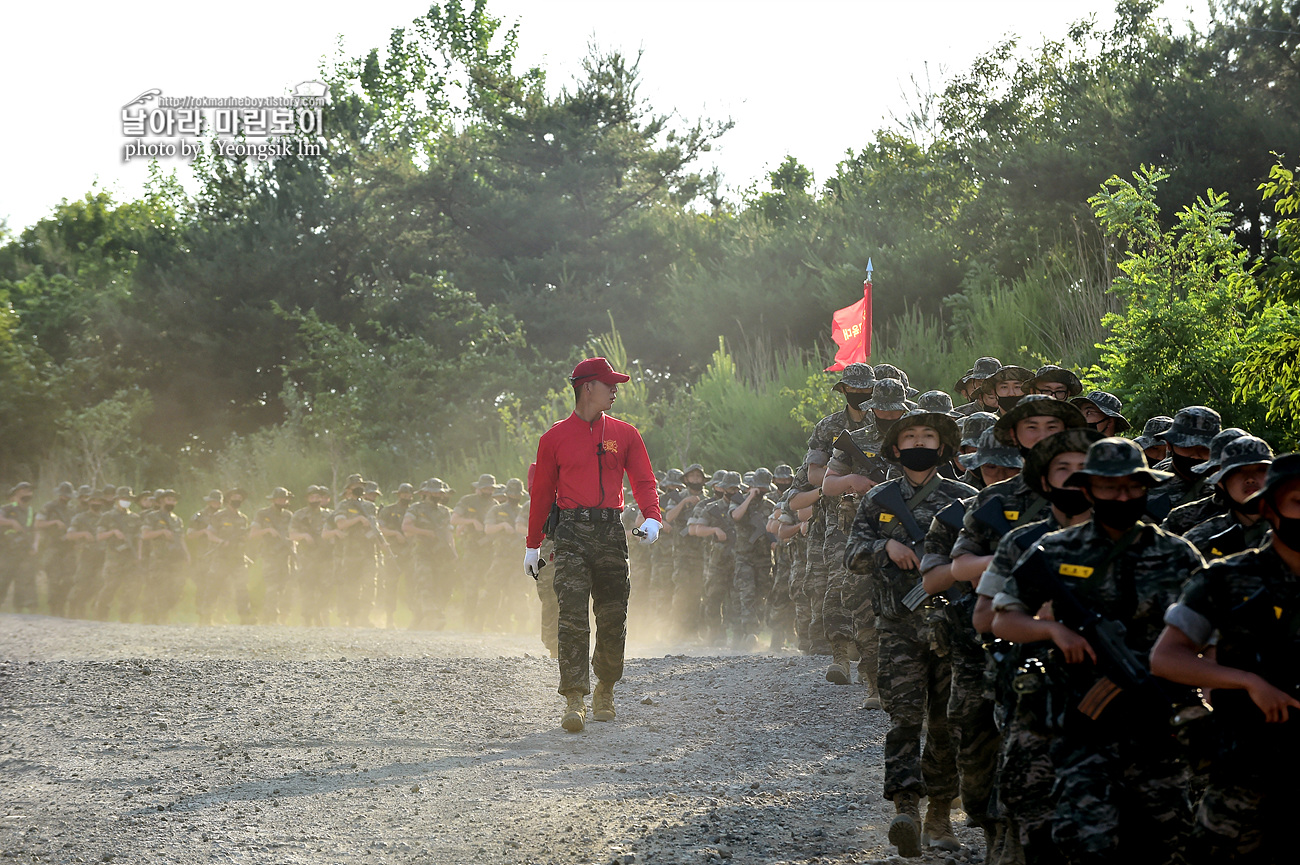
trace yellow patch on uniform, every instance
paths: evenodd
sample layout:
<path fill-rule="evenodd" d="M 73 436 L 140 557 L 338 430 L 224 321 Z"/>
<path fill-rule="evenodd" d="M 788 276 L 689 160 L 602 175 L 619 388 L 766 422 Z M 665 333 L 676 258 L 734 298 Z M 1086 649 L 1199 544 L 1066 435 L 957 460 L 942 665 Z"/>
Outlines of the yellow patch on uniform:
<path fill-rule="evenodd" d="M 1086 566 L 1069 564 L 1061 564 L 1058 571 L 1061 575 L 1080 578 L 1088 578 L 1093 574 L 1094 568 Z"/>
<path fill-rule="evenodd" d="M 895 515 L 888 513 L 881 513 L 879 519 L 880 522 L 889 522 L 893 521 Z"/>
<path fill-rule="evenodd" d="M 868 458 L 874 458 L 878 455 L 876 454 L 877 453 L 864 451 L 864 455 Z"/>
<path fill-rule="evenodd" d="M 1014 522 L 1018 520 L 1020 516 L 1020 512 L 1016 510 L 1004 510 L 1004 518 L 1010 522 Z"/>
<path fill-rule="evenodd" d="M 617 440 L 605 440 L 603 443 L 604 452 L 608 454 L 618 454 L 618 444 Z"/>
<path fill-rule="evenodd" d="M 1222 557 L 1223 553 L 1218 549 L 1212 547 L 1210 551 L 1213 557 Z"/>
<path fill-rule="evenodd" d="M 1284 610 L 1280 607 L 1274 606 L 1273 609 L 1275 613 L 1275 617 L 1280 620 Z"/>

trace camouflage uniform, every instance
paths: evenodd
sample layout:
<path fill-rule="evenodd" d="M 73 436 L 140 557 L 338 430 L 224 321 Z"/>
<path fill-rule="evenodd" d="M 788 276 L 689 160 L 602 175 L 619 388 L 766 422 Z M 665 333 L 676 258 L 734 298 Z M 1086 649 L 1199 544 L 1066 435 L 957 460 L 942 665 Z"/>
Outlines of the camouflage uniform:
<path fill-rule="evenodd" d="M 101 506 L 97 508 L 93 505 L 72 517 L 68 530 L 68 534 L 90 534 L 91 540 L 79 539 L 68 545 L 75 548 L 76 561 L 73 580 L 67 606 L 68 617 L 79 618 L 84 616 L 101 588 L 105 543 L 97 540 L 98 523 L 103 511 Z"/>
<path fill-rule="evenodd" d="M 250 523 L 248 517 L 230 505 L 231 496 L 227 492 L 226 499 L 227 505 L 210 518 L 209 528 L 225 543 L 217 544 L 210 554 L 212 560 L 206 608 L 210 611 L 225 602 L 232 601 L 242 624 L 252 624 L 254 619 L 249 592 L 246 547 Z"/>
<path fill-rule="evenodd" d="M 212 519 L 220 512 L 223 496 L 219 490 L 212 490 L 206 498 L 208 505 L 193 515 L 188 523 L 187 534 L 194 534 L 190 568 L 190 575 L 195 587 L 195 602 L 198 622 L 201 626 L 211 624 L 215 597 L 214 584 L 214 558 L 216 544 L 205 535 L 212 525 Z"/>
<path fill-rule="evenodd" d="M 649 608 L 657 619 L 667 619 L 672 604 L 676 549 L 680 531 L 685 525 L 689 512 L 687 508 L 672 522 L 666 521 L 667 513 L 688 495 L 687 490 L 675 488 L 681 484 L 682 472 L 678 469 L 670 469 L 662 485 L 673 489 L 662 489 L 659 499 L 660 511 L 666 519 L 656 543 L 650 547 L 651 569 L 649 584 Z"/>
<path fill-rule="evenodd" d="M 107 620 L 114 598 L 120 595 L 119 619 L 125 622 L 131 619 L 139 602 L 142 588 L 142 564 L 138 547 L 142 518 L 140 514 L 123 510 L 115 505 L 101 516 L 98 526 L 98 532 L 121 531 L 125 538 L 106 538 L 106 551 L 103 569 L 102 587 L 95 601 L 94 610 L 97 619 Z M 135 498 L 128 488 L 119 488 L 116 493 L 118 499 Z"/>
<path fill-rule="evenodd" d="M 693 639 L 699 635 L 704 581 L 704 558 L 708 540 L 688 535 L 688 523 L 695 507 L 705 501 L 701 493 L 688 489 L 685 499 L 688 503 L 673 524 L 675 531 L 673 561 L 673 589 L 671 621 L 680 638 Z M 694 463 L 683 471 L 683 478 L 694 470 L 703 471 L 703 466 Z M 689 502 L 692 497 L 697 498 L 694 503 Z M 655 546 L 664 541 L 662 536 Z"/>
<path fill-rule="evenodd" d="M 404 516 L 404 525 L 409 536 L 412 529 L 435 532 L 437 537 L 414 534 L 414 552 L 412 565 L 411 604 L 414 616 L 412 628 L 444 628 L 446 620 L 446 610 L 452 591 L 451 575 L 454 571 L 456 554 L 451 523 L 451 510 L 432 496 L 439 494 L 445 495 L 450 490 L 441 479 L 434 478 L 426 482 L 420 490 L 427 496 L 411 505 Z"/>
<path fill-rule="evenodd" d="M 329 526 L 330 512 L 317 503 L 307 505 L 293 512 L 290 521 L 290 533 L 310 536 L 311 541 L 299 541 L 297 545 L 297 587 L 301 597 L 304 624 L 310 626 L 322 626 L 328 624 L 329 590 L 333 583 L 333 556 L 332 543 L 321 535 Z M 315 487 L 316 492 L 324 491 L 324 487 Z M 308 493 L 314 492 L 310 487 Z"/>
<path fill-rule="evenodd" d="M 1224 557 L 1262 546 L 1270 535 L 1270 528 L 1267 522 L 1262 519 L 1250 526 L 1244 526 L 1235 511 L 1230 511 L 1195 526 L 1183 535 L 1184 539 L 1191 543 L 1207 561 Z M 1238 526 L 1240 530 L 1230 547 L 1228 541 L 1230 536 L 1224 536 Z"/>
<path fill-rule="evenodd" d="M 148 558 L 148 589 L 143 600 L 145 622 L 155 624 L 163 623 L 179 601 L 183 587 L 188 557 L 185 544 L 185 522 L 173 512 L 163 507 L 159 507 L 142 517 L 142 528 L 151 531 L 172 531 L 172 537 L 159 536 L 144 542 L 150 551 Z"/>
<path fill-rule="evenodd" d="M 765 494 L 773 479 L 767 468 L 755 471 L 754 488 L 760 491 L 749 501 L 744 516 L 736 520 L 735 515 L 738 509 L 745 506 L 744 502 L 730 504 L 727 516 L 738 524 L 735 542 L 733 578 L 739 610 L 738 644 L 756 637 L 763 616 L 764 593 L 772 582 L 772 538 L 766 527 L 775 505 Z"/>
<path fill-rule="evenodd" d="M 1062 734 L 1051 746 L 1056 769 L 1056 814 L 1051 837 L 1068 862 L 1177 862 L 1189 821 L 1185 796 L 1187 767 L 1169 730 L 1169 719 L 1134 704 L 1135 696 L 1122 691 L 1095 722 L 1073 709 L 1067 711 Z M 1024 568 L 1032 552 L 1041 551 L 1046 570 L 1057 575 L 1085 608 L 1126 625 L 1128 647 L 1145 657 L 1159 634 L 1165 609 L 1175 600 L 1186 577 L 1203 563 L 1191 544 L 1152 525 L 1139 522 L 1117 543 L 1094 520 L 1047 534 L 1015 565 L 1003 591 L 994 599 L 994 610 L 1017 610 L 1031 614 L 1052 599 L 1059 622 L 1078 628 L 1054 587 L 1044 584 Z M 1067 704 L 1073 707 L 1095 678 L 1081 667 L 1068 673 L 1089 680 L 1076 683 Z M 1089 461 L 1113 459 L 1116 439 L 1104 439 L 1090 449 Z M 1135 444 L 1128 447 L 1141 456 Z"/>
<path fill-rule="evenodd" d="M 296 560 L 295 544 L 289 538 L 293 514 L 287 507 L 273 505 L 257 510 L 253 518 L 252 525 L 261 530 L 272 530 L 278 534 L 266 534 L 261 536 L 261 571 L 265 591 L 262 610 L 262 621 L 267 624 L 287 622 L 295 580 Z M 272 492 L 269 498 L 290 498 L 288 491 L 281 487 Z"/>
<path fill-rule="evenodd" d="M 1222 431 L 1220 414 L 1212 409 L 1202 406 L 1194 406 L 1181 409 L 1177 412 L 1170 428 L 1154 437 L 1173 446 L 1182 447 L 1211 446 L 1214 437 Z M 1175 476 L 1152 488 L 1149 497 L 1154 507 L 1162 500 L 1171 510 L 1179 505 L 1195 501 L 1206 495 L 1206 480 L 1204 476 L 1197 476 L 1188 465 L 1183 471 L 1171 450 L 1171 456 L 1155 468 L 1176 472 Z"/>
<path fill-rule="evenodd" d="M 882 702 L 892 722 L 885 740 L 885 797 L 892 800 L 904 793 L 946 803 L 957 795 L 958 788 L 955 756 L 947 719 L 951 677 L 947 633 L 942 611 L 926 606 L 910 612 L 901 601 L 920 579 L 919 570 L 904 571 L 894 564 L 886 549 L 890 539 L 917 548 L 904 526 L 905 522 L 878 502 L 890 489 L 899 492 L 919 526 L 929 526 L 935 515 L 954 501 L 975 494 L 971 487 L 937 475 L 925 485 L 925 496 L 919 501 L 911 501 L 920 492 L 903 476 L 876 487 L 864 497 L 853 523 L 846 551 L 846 563 L 853 572 L 864 576 L 869 590 L 879 638 L 879 684 Z M 928 728 L 923 754 L 921 741 L 923 725 Z M 954 425 L 952 447 L 958 437 Z"/>
<path fill-rule="evenodd" d="M 345 532 L 337 544 L 338 557 L 336 563 L 337 608 L 344 625 L 351 627 L 367 627 L 376 590 L 379 561 L 379 544 L 378 535 L 370 521 L 377 519 L 377 511 L 374 504 L 364 499 L 345 496 L 339 503 L 332 516 L 335 526 Z M 342 528 L 341 523 L 364 515 L 368 520 Z"/>
<path fill-rule="evenodd" d="M 555 533 L 555 569 L 554 586 L 559 608 L 558 630 L 560 681 L 558 691 L 562 696 L 573 692 L 591 694 L 590 674 L 593 669 L 601 682 L 613 684 L 620 680 L 623 674 L 627 608 L 630 588 L 627 560 L 627 542 L 620 519 L 600 519 L 600 512 L 592 509 L 563 509 Z M 587 653 L 591 644 L 589 602 L 594 613 L 597 632 L 594 651 L 588 664 Z"/>
<path fill-rule="evenodd" d="M 709 528 L 720 528 L 727 536 L 727 541 L 720 541 L 715 538 L 706 538 L 705 581 L 701 617 L 701 634 L 715 641 L 726 637 L 726 623 L 724 619 L 724 605 L 729 594 L 733 591 L 735 563 L 735 542 L 738 532 L 737 524 L 728 516 L 732 503 L 724 494 L 702 502 L 692 512 L 689 522 Z M 728 483 L 739 485 L 740 475 L 731 471 L 720 487 Z"/>
<path fill-rule="evenodd" d="M 492 546 L 490 540 L 482 531 L 467 525 L 456 526 L 456 532 L 460 540 L 460 573 L 464 596 L 465 626 L 476 631 L 482 629 L 484 616 L 479 607 L 486 594 L 486 583 L 492 557 Z M 476 491 L 461 497 L 452 510 L 453 515 L 465 519 L 472 519 L 483 523 L 496 501 L 490 496 L 477 491 L 496 485 L 492 475 L 482 475 L 476 483 Z"/>
<path fill-rule="evenodd" d="M 1161 523 L 1161 527 L 1173 534 L 1184 535 L 1193 527 L 1212 518 L 1227 513 L 1228 505 L 1223 494 L 1207 486 L 1201 488 L 1201 496 L 1175 506 Z M 1191 467 L 1192 474 L 1205 480 L 1219 469 L 1225 447 L 1237 439 L 1247 435 L 1246 431 L 1239 428 L 1228 428 L 1221 431 L 1210 440 L 1210 456 L 1207 461 Z"/>
<path fill-rule="evenodd" d="M 76 561 L 74 545 L 63 540 L 74 513 L 69 499 L 63 498 L 65 493 L 69 498 L 73 491 L 71 483 L 63 483 L 57 491 L 61 494 L 43 505 L 39 510 L 35 518 L 37 522 L 58 522 L 62 524 L 41 529 L 40 556 L 46 577 L 48 606 L 51 615 L 63 616 L 66 611 L 68 597 L 72 587 Z"/>
<path fill-rule="evenodd" d="M 0 530 L 0 605 L 5 601 L 11 585 L 13 589 L 14 607 L 18 612 L 34 612 L 37 604 L 36 578 L 37 566 L 37 552 L 34 547 L 35 537 L 33 528 L 36 517 L 36 509 L 29 504 L 24 506 L 11 501 L 0 508 L 0 516 L 17 522 L 24 527 L 18 530 L 8 526 Z M 10 495 L 18 491 L 16 486 Z"/>
<path fill-rule="evenodd" d="M 411 545 L 402 532 L 402 526 L 411 503 L 400 498 L 403 494 L 416 492 L 411 484 L 401 484 L 395 494 L 399 500 L 381 508 L 376 517 L 381 527 L 396 533 L 396 537 L 386 536 L 393 554 L 387 555 L 378 576 L 377 599 L 383 610 L 383 621 L 386 627 L 393 627 L 393 620 L 398 612 L 398 594 L 402 589 L 402 583 L 411 584 L 411 568 L 413 561 Z"/>
<path fill-rule="evenodd" d="M 512 478 L 507 485 L 508 492 L 514 493 L 514 498 L 503 503 L 498 503 L 488 511 L 484 525 L 507 525 L 512 530 L 491 535 L 493 553 L 486 604 L 486 618 L 496 624 L 498 630 L 510 630 L 506 626 L 513 618 L 519 626 L 523 626 L 527 610 L 524 606 L 527 586 L 519 580 L 519 564 L 525 548 L 524 537 L 513 532 L 521 514 L 528 515 L 529 501 L 521 497 L 523 492 L 522 482 Z"/>
<path fill-rule="evenodd" d="M 1300 749 L 1296 743 L 1297 710 L 1292 707 L 1287 723 L 1268 723 L 1244 690 L 1214 690 L 1214 712 L 1208 722 L 1214 750 L 1208 785 L 1196 806 L 1190 849 L 1197 854 L 1192 861 L 1270 863 L 1293 861 L 1294 843 L 1288 827 L 1300 800 L 1292 780 L 1300 770 Z M 1207 646 L 1217 634 L 1216 659 L 1220 665 L 1254 672 L 1295 697 L 1295 671 L 1300 665 L 1300 642 L 1297 638 L 1297 615 L 1300 610 L 1300 575 L 1293 573 L 1271 543 L 1209 564 L 1187 583 L 1177 604 L 1166 612 L 1164 621 L 1184 632 L 1196 645 Z"/>
<path fill-rule="evenodd" d="M 790 579 L 790 592 L 794 605 L 795 630 L 798 636 L 798 647 L 804 655 L 812 654 L 812 601 L 807 587 L 809 546 L 807 534 L 800 533 L 792 539 L 792 555 Z M 791 490 L 800 493 L 814 489 L 807 481 L 807 468 L 806 464 L 796 470 Z"/>

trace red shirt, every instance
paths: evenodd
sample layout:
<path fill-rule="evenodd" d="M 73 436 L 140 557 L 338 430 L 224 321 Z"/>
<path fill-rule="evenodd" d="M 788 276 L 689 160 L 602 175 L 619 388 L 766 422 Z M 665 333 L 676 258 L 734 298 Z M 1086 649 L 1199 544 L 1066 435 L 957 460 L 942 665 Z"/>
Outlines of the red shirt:
<path fill-rule="evenodd" d="M 543 527 L 554 502 L 562 509 L 581 508 L 623 508 L 623 476 L 625 471 L 631 481 L 634 498 L 645 518 L 661 520 L 656 480 L 642 438 L 634 426 L 603 413 L 589 424 L 575 413 L 554 425 L 539 439 L 535 472 L 530 490 L 529 529 L 525 546 L 538 549 L 543 539 Z"/>

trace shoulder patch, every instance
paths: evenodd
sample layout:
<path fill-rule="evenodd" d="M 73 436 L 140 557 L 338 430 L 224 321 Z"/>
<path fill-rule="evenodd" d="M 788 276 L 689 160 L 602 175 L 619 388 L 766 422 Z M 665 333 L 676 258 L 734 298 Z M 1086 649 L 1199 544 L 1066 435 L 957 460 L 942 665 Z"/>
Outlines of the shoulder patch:
<path fill-rule="evenodd" d="M 1061 575 L 1079 578 L 1088 578 L 1095 572 L 1093 567 L 1064 563 L 1059 566 L 1059 572 Z"/>

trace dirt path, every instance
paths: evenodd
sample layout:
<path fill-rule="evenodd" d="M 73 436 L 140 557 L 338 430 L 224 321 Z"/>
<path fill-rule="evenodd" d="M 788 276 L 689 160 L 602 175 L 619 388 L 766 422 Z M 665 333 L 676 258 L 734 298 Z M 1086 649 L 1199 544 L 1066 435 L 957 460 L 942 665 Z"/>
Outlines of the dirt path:
<path fill-rule="evenodd" d="M 555 661 L 541 657 L 534 639 L 525 637 L 276 627 L 151 627 L 3 615 L 0 626 L 0 856 L 25 862 L 478 863 L 853 863 L 889 860 L 884 831 L 893 808 L 880 797 L 884 713 L 859 710 L 862 688 L 829 686 L 822 678 L 824 660 L 792 655 L 698 656 L 678 648 L 630 646 L 626 676 L 616 693 L 619 719 L 573 736 L 560 730 Z M 958 826 L 963 843 L 975 844 L 976 834 Z"/>

